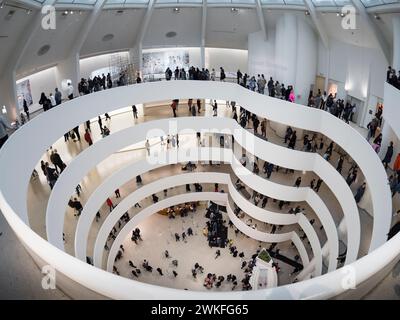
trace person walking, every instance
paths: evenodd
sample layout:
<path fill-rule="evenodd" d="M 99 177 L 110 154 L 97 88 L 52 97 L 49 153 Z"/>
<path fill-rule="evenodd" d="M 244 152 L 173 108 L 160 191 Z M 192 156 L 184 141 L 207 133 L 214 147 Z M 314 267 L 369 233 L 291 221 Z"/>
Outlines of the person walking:
<path fill-rule="evenodd" d="M 383 161 L 382 159 L 383 166 L 384 164 L 385 169 L 387 169 L 389 164 L 391 161 L 393 154 L 393 141 L 390 141 L 390 145 L 388 147 L 385 155 Z"/>
<path fill-rule="evenodd" d="M 68 81 L 67 87 L 67 91 L 68 99 L 71 100 L 75 97 L 73 97 L 73 92 L 74 90 L 72 84 L 69 82 Z"/>
<path fill-rule="evenodd" d="M 359 203 L 363 196 L 365 192 L 366 188 L 366 183 L 364 182 L 357 190 L 354 198 L 357 204 L 358 203 Z"/>
<path fill-rule="evenodd" d="M 111 213 L 112 211 L 115 207 L 111 199 L 109 198 L 107 198 L 106 202 L 110 210 Z"/>
<path fill-rule="evenodd" d="M 60 105 L 62 101 L 62 93 L 57 89 L 59 88 L 55 88 L 55 92 L 54 96 L 56 103 L 56 105 Z"/>
<path fill-rule="evenodd" d="M 132 110 L 134 119 L 138 119 L 138 113 L 136 105 L 132 105 Z"/>
<path fill-rule="evenodd" d="M 318 193 L 323 181 L 322 179 L 318 179 L 316 186 L 314 190 Z"/>
<path fill-rule="evenodd" d="M 342 156 L 340 156 L 340 158 L 338 162 L 336 170 L 340 173 L 341 173 L 343 167 L 344 157 Z"/>
<path fill-rule="evenodd" d="M 298 188 L 300 187 L 301 181 L 302 180 L 301 177 L 298 177 L 295 182 L 294 186 Z"/>
<path fill-rule="evenodd" d="M 85 131 L 84 138 L 86 142 L 87 142 L 90 147 L 93 143 L 91 136 L 91 135 L 88 129 L 85 129 Z"/>

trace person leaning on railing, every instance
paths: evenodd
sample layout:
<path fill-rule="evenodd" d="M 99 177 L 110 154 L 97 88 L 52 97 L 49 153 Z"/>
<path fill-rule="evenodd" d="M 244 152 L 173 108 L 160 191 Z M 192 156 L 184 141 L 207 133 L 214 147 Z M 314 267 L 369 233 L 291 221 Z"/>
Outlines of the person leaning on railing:
<path fill-rule="evenodd" d="M 400 90 L 400 70 L 399 69 L 399 74 L 397 77 L 396 74 L 396 70 L 392 68 L 389 65 L 387 72 L 387 78 L 386 80 L 387 82 L 395 87 Z"/>

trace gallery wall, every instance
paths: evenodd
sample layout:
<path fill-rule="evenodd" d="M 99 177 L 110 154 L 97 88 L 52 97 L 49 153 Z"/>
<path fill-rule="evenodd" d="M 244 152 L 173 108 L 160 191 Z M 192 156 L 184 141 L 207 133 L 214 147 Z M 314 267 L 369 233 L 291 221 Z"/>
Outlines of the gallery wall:
<path fill-rule="evenodd" d="M 42 91 L 48 96 L 50 92 L 54 94 L 54 90 L 57 86 L 56 81 L 56 67 L 53 67 L 22 78 L 17 80 L 17 85 L 29 79 L 31 89 L 31 93 L 33 101 L 33 105 L 30 106 L 30 112 L 33 112 L 42 107 L 38 104 Z"/>
<path fill-rule="evenodd" d="M 128 51 L 124 51 L 122 52 L 99 55 L 87 58 L 80 59 L 80 76 L 87 79 L 87 78 L 91 76 L 92 72 L 102 69 L 110 69 L 111 55 L 117 55 L 122 57 L 120 58 L 124 58 L 129 59 L 129 55 Z"/>

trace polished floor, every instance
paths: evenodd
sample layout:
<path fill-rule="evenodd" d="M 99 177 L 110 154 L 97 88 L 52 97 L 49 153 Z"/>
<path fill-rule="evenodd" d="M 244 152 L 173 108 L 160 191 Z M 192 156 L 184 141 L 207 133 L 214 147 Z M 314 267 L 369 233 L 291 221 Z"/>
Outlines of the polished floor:
<path fill-rule="evenodd" d="M 136 145 L 114 154 L 91 170 L 82 181 L 83 192 L 80 197 L 81 202 L 84 203 L 96 187 L 115 169 L 144 157 L 146 151 L 143 145 Z M 45 211 L 50 190 L 38 166 L 39 179 L 32 181 L 28 192 L 29 214 L 32 228 L 45 238 Z M 178 244 L 184 246 L 185 250 L 178 250 L 183 260 L 190 258 L 178 273 L 182 275 L 182 279 L 190 278 L 191 282 L 185 285 L 185 281 L 166 277 L 153 278 L 143 273 L 142 281 L 164 285 L 197 290 L 203 289 L 201 281 L 196 282 L 191 278 L 189 266 L 193 252 L 205 241 L 201 237 L 193 238 L 193 248 L 188 244 Z M 9 258 L 2 265 L 1 269 L 2 289 L 12 286 L 13 290 L 5 290 L 11 294 L 17 296 L 24 291 L 19 291 L 15 288 L 24 289 L 24 283 L 21 276 L 10 277 L 3 269 L 12 270 L 19 270 L 26 267 L 28 271 L 21 271 L 22 275 L 35 273 L 41 276 L 34 264 L 28 256 L 29 261 L 25 264 L 19 264 L 20 259 L 14 260 L 15 254 L 10 253 Z M 170 116 L 171 112 L 170 108 L 166 106 L 159 106 L 145 109 L 147 114 L 143 117 L 143 110 L 139 110 L 139 120 L 134 120 L 130 111 L 120 113 L 112 115 L 112 119 L 108 124 L 111 131 L 119 130 L 140 122 Z M 62 138 L 53 145 L 66 163 L 87 146 L 86 142 L 72 142 L 64 143 Z M 73 236 L 75 231 L 77 220 L 72 211 L 68 209 L 65 219 L 64 230 L 66 237 L 65 250 L 73 255 Z M 319 194 L 325 202 L 332 213 L 334 219 L 337 225 L 343 215 L 336 199 L 327 187 L 323 185 Z M 371 229 L 371 217 L 361 209 L 360 214 L 363 228 L 361 252 L 366 253 L 369 244 Z M 0 226 L 5 230 L 0 238 L 1 245 L 7 248 L 16 248 L 14 252 L 26 253 L 18 241 L 10 242 L 13 234 L 5 224 L 1 222 Z M 145 255 L 129 241 L 126 244 L 126 257 L 131 256 L 134 261 L 142 259 Z M 291 174 L 273 173 L 273 180 L 277 182 L 292 185 L 297 176 Z M 88 244 L 88 255 L 92 256 L 95 237 L 101 224 L 94 222 L 90 232 Z M 155 236 L 149 235 L 143 244 L 144 248 L 157 242 L 157 236 L 164 241 L 168 240 L 168 233 L 158 232 Z M 387 288 L 394 283 L 390 282 L 381 293 L 388 298 L 395 298 L 398 290 Z M 161 248 L 159 253 L 155 251 L 150 261 L 158 261 L 168 270 L 167 261 L 162 261 Z M 271 142 L 282 144 L 282 139 L 276 136 L 269 126 L 267 136 Z M 196 142 L 194 137 L 181 137 L 181 147 L 191 146 Z M 92 126 L 92 133 L 95 141 L 101 139 L 98 126 L 94 119 Z M 136 187 L 132 184 L 128 184 L 120 189 L 123 196 L 132 192 Z M 253 251 L 257 246 L 257 241 L 251 240 L 242 235 L 244 241 L 253 241 L 254 243 L 246 245 L 246 250 Z M 230 110 L 221 104 L 218 111 L 220 116 L 230 116 Z M 312 178 L 312 174 L 306 173 L 302 182 L 307 185 Z M 28 292 L 27 297 L 35 296 L 35 287 L 25 288 Z M 204 257 L 212 256 L 212 252 L 207 252 L 208 246 L 204 243 Z M 188 115 L 187 108 L 183 106 L 179 111 L 179 115 Z M 104 219 L 108 210 L 104 204 L 102 211 L 102 217 L 100 222 Z M 163 148 L 158 141 L 154 141 L 152 148 Z M 283 283 L 289 283 L 291 279 L 280 276 Z M 150 178 L 154 179 L 168 173 L 160 170 L 159 175 Z M 361 182 L 362 176 L 352 187 L 353 191 Z M 213 273 L 219 273 L 219 267 L 212 265 Z M 54 296 L 58 298 L 65 296 L 57 290 Z M 173 253 L 176 249 L 173 242 L 169 244 Z M 221 255 L 221 266 L 228 261 Z M 288 271 L 282 264 L 282 273 L 287 275 Z M 211 115 L 210 106 L 207 106 L 206 114 Z M 156 215 L 143 223 L 151 223 L 151 219 L 157 219 Z M 324 235 L 320 231 L 319 236 L 322 244 Z M 203 263 L 206 267 L 209 258 L 205 258 Z M 127 267 L 121 265 L 123 272 L 128 271 Z M 335 153 L 332 163 L 336 162 L 337 154 Z M 48 292 L 43 293 L 43 298 L 47 298 Z M 344 171 L 350 166 L 347 162 Z M 398 203 L 398 194 L 394 200 Z M 38 293 L 37 298 L 41 297 L 42 293 Z M 143 180 L 146 184 L 146 174 Z M 314 213 L 310 211 L 310 218 Z M 179 224 L 178 219 L 174 223 Z M 26 298 L 22 293 L 21 297 Z M 226 255 L 227 260 L 230 255 Z M 395 278 L 399 278 L 397 273 Z"/>

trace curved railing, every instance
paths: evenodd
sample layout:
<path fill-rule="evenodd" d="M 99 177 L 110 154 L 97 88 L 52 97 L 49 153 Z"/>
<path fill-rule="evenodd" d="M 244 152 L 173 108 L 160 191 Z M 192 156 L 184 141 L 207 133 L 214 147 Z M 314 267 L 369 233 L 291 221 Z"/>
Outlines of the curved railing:
<path fill-rule="evenodd" d="M 134 298 L 138 299 L 165 298 L 189 299 L 292 298 L 331 298 L 342 294 L 349 294 L 348 288 L 341 284 L 345 275 L 339 270 L 308 280 L 271 289 L 263 289 L 252 292 L 241 292 L 209 293 L 184 291 L 154 286 L 118 277 L 93 267 L 66 254 L 37 235 L 26 225 L 28 221 L 26 193 L 32 170 L 46 149 L 50 145 L 71 128 L 101 113 L 132 104 L 151 102 L 156 91 L 158 100 L 166 100 L 192 97 L 233 100 L 259 116 L 295 127 L 322 133 L 336 143 L 351 156 L 363 172 L 370 191 L 373 211 L 373 231 L 369 254 L 349 265 L 356 274 L 355 284 L 365 288 L 373 286 L 383 274 L 399 258 L 400 236 L 396 236 L 385 244 L 386 234 L 390 226 L 391 216 L 391 198 L 385 172 L 378 158 L 364 138 L 346 124 L 329 114 L 319 110 L 306 108 L 286 102 L 255 94 L 236 85 L 226 83 L 186 81 L 177 82 L 149 83 L 113 89 L 72 100 L 39 116 L 26 124 L 14 134 L 3 147 L 0 153 L 0 166 L 2 170 L 2 177 L 0 181 L 0 206 L 9 224 L 31 254 L 39 260 L 52 265 L 66 277 L 99 294 L 112 298 Z M 349 244 L 359 243 L 359 218 L 346 208 L 354 208 L 353 199 L 347 195 L 344 202 L 340 201 L 346 220 Z M 324 176 L 324 168 L 318 166 L 317 159 L 312 165 L 308 164 L 299 169 L 303 170 L 308 167 L 320 176 Z M 337 197 L 341 191 L 331 175 L 326 182 Z M 106 143 L 96 143 L 96 152 L 106 155 L 110 152 Z M 68 184 L 76 178 L 63 173 L 60 178 Z M 142 129 L 150 130 L 159 123 L 153 122 L 143 124 Z M 52 234 L 53 221 L 47 218 L 48 234 Z M 72 194 L 73 190 L 64 190 L 60 198 Z M 67 168 L 77 166 L 80 160 L 75 159 Z M 29 144 L 25 144 L 27 137 L 35 137 L 41 139 L 31 139 Z M 20 147 L 24 145 L 24 157 L 20 156 Z M 285 159 L 273 162 L 285 166 Z M 165 132 L 172 132 L 163 124 L 161 128 Z M 351 250 L 358 251 L 358 246 L 352 246 Z M 20 168 L 17 170 L 7 170 L 3 168 Z M 353 236 L 353 227 L 358 238 Z M 89 151 L 81 152 L 82 157 Z M 53 119 L 63 119 L 62 123 Z M 228 123 L 227 119 L 220 120 Z M 142 141 L 146 137 L 141 135 Z"/>

